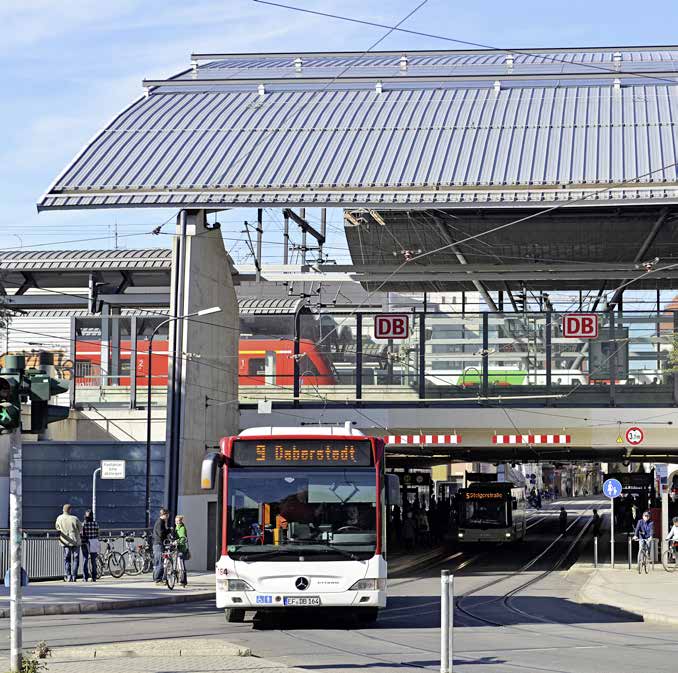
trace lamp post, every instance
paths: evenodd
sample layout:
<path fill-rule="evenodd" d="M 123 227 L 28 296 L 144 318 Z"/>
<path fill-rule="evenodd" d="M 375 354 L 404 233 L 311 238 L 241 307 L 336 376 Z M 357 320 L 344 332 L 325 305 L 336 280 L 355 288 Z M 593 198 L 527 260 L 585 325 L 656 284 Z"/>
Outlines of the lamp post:
<path fill-rule="evenodd" d="M 160 329 L 167 324 L 173 321 L 202 316 L 220 312 L 221 307 L 212 307 L 182 316 L 171 317 L 159 323 L 152 332 L 149 342 L 148 355 L 147 390 L 147 418 L 146 451 L 145 492 L 146 516 L 146 528 L 151 528 L 151 395 L 153 340 Z"/>

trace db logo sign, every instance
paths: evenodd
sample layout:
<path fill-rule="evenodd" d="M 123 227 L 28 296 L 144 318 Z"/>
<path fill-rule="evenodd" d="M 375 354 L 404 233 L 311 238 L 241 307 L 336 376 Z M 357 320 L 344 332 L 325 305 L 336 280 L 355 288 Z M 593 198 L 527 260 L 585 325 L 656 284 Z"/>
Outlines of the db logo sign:
<path fill-rule="evenodd" d="M 625 434 L 627 442 L 632 445 L 637 445 L 641 444 L 644 438 L 644 434 L 641 428 L 635 426 L 628 428 Z"/>
<path fill-rule="evenodd" d="M 406 339 L 409 335 L 409 316 L 405 314 L 384 314 L 375 316 L 374 321 L 374 334 L 376 339 Z"/>
<path fill-rule="evenodd" d="M 563 316 L 562 326 L 563 336 L 567 338 L 586 338 L 593 339 L 598 337 L 598 316 L 595 314 L 575 313 L 577 314 L 567 314 Z"/>

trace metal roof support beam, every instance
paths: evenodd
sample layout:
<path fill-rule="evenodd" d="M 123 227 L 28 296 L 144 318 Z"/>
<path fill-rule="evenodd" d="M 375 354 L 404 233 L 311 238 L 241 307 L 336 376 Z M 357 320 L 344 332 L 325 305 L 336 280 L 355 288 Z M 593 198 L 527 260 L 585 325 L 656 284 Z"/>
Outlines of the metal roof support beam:
<path fill-rule="evenodd" d="M 632 261 L 636 264 L 643 261 L 649 250 L 667 219 L 670 211 L 670 208 L 663 208 L 655 223 L 638 250 Z M 611 310 L 621 299 L 624 289 L 625 288 L 621 287 L 617 289 L 608 303 L 608 306 Z M 624 286 L 632 279 L 626 279 L 619 285 Z"/>
<path fill-rule="evenodd" d="M 118 286 L 116 290 L 116 294 L 122 294 L 130 287 L 134 287 L 134 281 L 132 276 L 129 272 L 121 271 L 122 281 Z"/>
<path fill-rule="evenodd" d="M 433 214 L 433 218 L 444 240 L 449 244 L 450 248 L 457 258 L 460 264 L 466 266 L 468 262 L 457 246 L 455 242 L 442 222 Z M 481 281 L 476 280 L 472 280 L 473 285 L 479 292 L 492 312 L 498 312 L 498 307 Z"/>
<path fill-rule="evenodd" d="M 22 276 L 24 280 L 21 286 L 17 290 L 15 294 L 18 295 L 24 295 L 27 290 L 33 287 L 34 288 L 38 287 L 34 278 L 32 274 L 27 272 L 21 272 L 20 276 Z"/>
<path fill-rule="evenodd" d="M 263 235 L 263 209 L 259 208 L 257 211 L 257 226 L 256 230 L 257 234 L 256 243 L 256 256 L 255 261 L 256 269 L 256 282 L 261 282 L 262 249 Z"/>
<path fill-rule="evenodd" d="M 310 234 L 321 246 L 326 242 L 325 236 L 308 223 L 305 218 L 286 208 L 287 209 L 283 209 L 283 215 L 293 220 L 301 228 L 303 232 Z"/>

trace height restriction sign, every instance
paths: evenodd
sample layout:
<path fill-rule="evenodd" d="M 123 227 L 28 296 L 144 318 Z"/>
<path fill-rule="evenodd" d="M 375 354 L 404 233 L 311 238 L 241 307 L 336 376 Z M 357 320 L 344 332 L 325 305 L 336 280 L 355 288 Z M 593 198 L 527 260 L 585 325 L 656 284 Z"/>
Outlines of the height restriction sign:
<path fill-rule="evenodd" d="M 644 433 L 641 428 L 636 426 L 632 426 L 626 430 L 625 436 L 628 443 L 632 445 L 637 445 L 641 444 L 644 438 Z"/>

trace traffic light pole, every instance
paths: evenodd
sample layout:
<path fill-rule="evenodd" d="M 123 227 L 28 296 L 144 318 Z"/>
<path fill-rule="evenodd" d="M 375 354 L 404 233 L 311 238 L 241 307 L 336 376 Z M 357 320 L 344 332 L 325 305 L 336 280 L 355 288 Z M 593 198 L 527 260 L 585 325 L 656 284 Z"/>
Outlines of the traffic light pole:
<path fill-rule="evenodd" d="M 9 505 L 10 529 L 10 669 L 13 673 L 21 671 L 22 663 L 22 591 L 21 578 L 22 556 L 22 442 L 21 429 L 17 428 L 10 433 L 10 498 Z"/>

